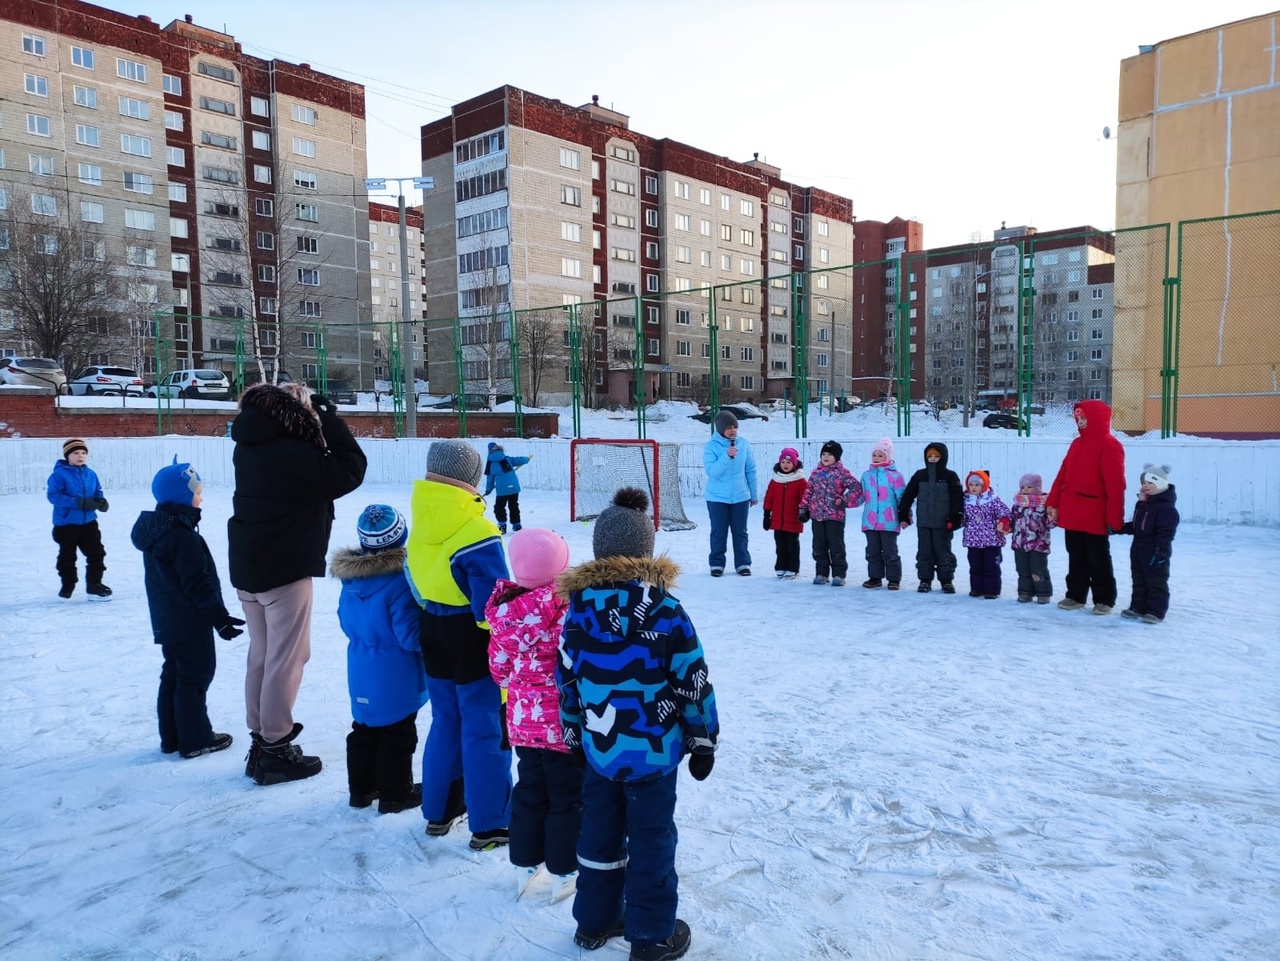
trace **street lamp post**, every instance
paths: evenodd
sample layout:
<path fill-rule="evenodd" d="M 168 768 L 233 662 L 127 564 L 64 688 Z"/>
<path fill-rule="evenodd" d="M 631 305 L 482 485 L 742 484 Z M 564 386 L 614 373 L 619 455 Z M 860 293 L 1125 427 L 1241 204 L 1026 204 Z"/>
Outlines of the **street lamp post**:
<path fill-rule="evenodd" d="M 411 438 L 416 437 L 416 394 L 411 331 L 413 327 L 410 309 L 406 205 L 402 184 L 407 181 L 412 182 L 414 187 L 425 192 L 434 188 L 434 178 L 418 176 L 399 178 L 365 178 L 364 185 L 367 192 L 385 190 L 389 181 L 397 182 L 398 189 L 401 290 L 401 321 L 403 334 L 401 339 L 403 374 L 405 397 L 405 436 Z M 424 275 L 424 300 L 425 304 L 425 279 Z M 425 220 L 424 216 L 424 240 L 425 244 Z"/>

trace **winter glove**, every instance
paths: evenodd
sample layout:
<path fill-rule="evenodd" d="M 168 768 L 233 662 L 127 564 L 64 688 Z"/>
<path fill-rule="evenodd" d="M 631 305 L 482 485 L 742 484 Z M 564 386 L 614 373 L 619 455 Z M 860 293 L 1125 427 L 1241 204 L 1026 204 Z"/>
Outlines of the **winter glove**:
<path fill-rule="evenodd" d="M 763 529 L 768 532 L 771 528 L 771 524 L 772 512 L 766 509 L 763 513 Z"/>
<path fill-rule="evenodd" d="M 710 774 L 714 765 L 715 753 L 693 753 L 689 759 L 689 772 L 695 780 L 704 781 Z"/>
<path fill-rule="evenodd" d="M 321 413 L 335 413 L 336 409 L 332 401 L 322 394 L 312 394 L 311 399 L 311 404 L 314 410 Z"/>
<path fill-rule="evenodd" d="M 946 530 L 950 531 L 954 529 L 954 525 L 951 521 L 947 521 L 946 525 Z"/>
<path fill-rule="evenodd" d="M 905 511 L 900 519 L 903 526 L 910 526 L 913 522 L 912 514 L 910 510 Z"/>
<path fill-rule="evenodd" d="M 578 760 L 585 760 L 585 754 L 581 742 L 581 734 L 577 725 L 573 724 L 568 724 L 564 726 L 563 735 L 563 742 L 568 749 L 573 757 Z"/>
<path fill-rule="evenodd" d="M 1155 567 L 1167 566 L 1169 562 L 1170 556 L 1168 551 L 1163 549 L 1156 549 L 1150 561 L 1150 566 Z"/>
<path fill-rule="evenodd" d="M 997 521 L 996 530 L 1001 534 L 1008 535 L 1011 531 L 1011 524 L 1009 518 L 1001 518 Z"/>
<path fill-rule="evenodd" d="M 109 505 L 105 497 L 100 497 L 95 500 L 97 510 L 104 513 L 108 511 Z"/>
<path fill-rule="evenodd" d="M 1128 535 L 1135 535 L 1134 526 L 1132 522 L 1126 522 L 1121 529 L 1120 533 Z"/>
<path fill-rule="evenodd" d="M 94 498 L 88 498 L 82 497 L 78 499 L 77 505 L 79 510 L 86 511 L 92 511 L 97 509 L 97 500 Z"/>
<path fill-rule="evenodd" d="M 244 626 L 246 622 L 242 619 L 236 618 L 228 614 L 222 623 L 215 626 L 215 630 L 220 637 L 225 640 L 230 640 L 240 636 L 243 632 L 240 628 Z"/>
<path fill-rule="evenodd" d="M 798 511 L 798 519 L 801 524 L 804 524 L 809 522 L 811 518 L 810 512 L 807 508 L 801 507 Z"/>

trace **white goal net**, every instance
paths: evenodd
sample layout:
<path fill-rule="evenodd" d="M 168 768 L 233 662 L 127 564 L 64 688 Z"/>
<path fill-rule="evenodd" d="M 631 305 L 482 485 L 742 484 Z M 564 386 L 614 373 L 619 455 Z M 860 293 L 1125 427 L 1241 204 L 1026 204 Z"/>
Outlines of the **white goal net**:
<path fill-rule="evenodd" d="M 645 440 L 610 440 L 589 438 L 574 440 L 571 445 L 571 520 L 587 520 L 593 518 L 610 505 L 618 489 L 627 486 L 639 488 L 648 494 L 654 510 L 655 524 L 665 530 L 689 530 L 697 527 L 685 514 L 681 498 L 679 478 L 679 445 Z"/>

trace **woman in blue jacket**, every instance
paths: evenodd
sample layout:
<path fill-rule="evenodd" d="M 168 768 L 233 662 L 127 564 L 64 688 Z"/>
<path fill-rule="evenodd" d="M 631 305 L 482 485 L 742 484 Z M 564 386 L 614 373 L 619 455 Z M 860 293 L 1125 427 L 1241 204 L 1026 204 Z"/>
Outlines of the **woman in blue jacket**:
<path fill-rule="evenodd" d="M 497 496 L 494 506 L 494 513 L 501 533 L 505 535 L 508 531 L 507 521 L 509 512 L 513 532 L 522 528 L 519 500 L 521 486 L 515 470 L 531 461 L 531 456 L 508 456 L 500 444 L 491 441 L 488 445 L 488 455 L 484 470 L 486 484 L 484 495 L 488 495 L 496 490 Z"/>
<path fill-rule="evenodd" d="M 703 459 L 707 477 L 705 494 L 711 526 L 709 564 L 713 578 L 721 576 L 725 568 L 728 534 L 732 534 L 734 568 L 739 575 L 749 576 L 751 561 L 748 544 L 747 520 L 749 508 L 757 504 L 757 475 L 755 458 L 749 442 L 738 436 L 738 422 L 733 413 L 721 409 L 713 420 L 715 432 L 704 448 Z"/>

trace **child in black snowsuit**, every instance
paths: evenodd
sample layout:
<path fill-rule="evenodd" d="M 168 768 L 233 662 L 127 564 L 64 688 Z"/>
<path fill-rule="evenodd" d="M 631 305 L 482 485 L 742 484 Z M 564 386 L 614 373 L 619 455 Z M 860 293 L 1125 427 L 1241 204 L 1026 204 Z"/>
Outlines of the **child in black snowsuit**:
<path fill-rule="evenodd" d="M 1166 616 L 1169 604 L 1169 581 L 1172 544 L 1180 518 L 1176 506 L 1176 489 L 1168 480 L 1171 467 L 1148 463 L 1144 465 L 1140 478 L 1140 492 L 1132 520 L 1123 524 L 1122 533 L 1134 535 L 1130 553 L 1132 581 L 1132 595 L 1129 607 L 1120 613 L 1123 618 L 1139 619 L 1148 624 L 1159 624 Z"/>
<path fill-rule="evenodd" d="M 86 556 L 87 592 L 91 600 L 108 600 L 113 591 L 101 582 L 105 569 L 105 553 L 96 514 L 109 509 L 96 473 L 87 466 L 88 445 L 80 438 L 71 438 L 63 443 L 63 458 L 56 463 L 47 483 L 47 498 L 53 506 L 53 539 L 59 546 L 56 569 L 61 581 L 60 597 L 67 600 L 72 596 L 77 579 L 77 550 Z"/>
<path fill-rule="evenodd" d="M 913 523 L 912 506 L 917 507 L 914 522 L 917 527 L 917 571 L 920 581 L 918 593 L 930 592 L 935 570 L 944 593 L 955 594 L 953 580 L 958 563 L 951 546 L 955 530 L 960 528 L 964 521 L 964 493 L 958 475 L 947 467 L 948 450 L 944 443 L 932 442 L 925 449 L 926 466 L 913 474 L 907 484 L 899 504 L 899 515 L 906 525 Z"/>
<path fill-rule="evenodd" d="M 157 700 L 161 752 L 191 758 L 227 749 L 233 741 L 231 734 L 214 732 L 207 715 L 206 696 L 217 666 L 213 632 L 228 640 L 240 635 L 245 621 L 231 616 L 224 605 L 214 560 L 197 527 L 201 517 L 202 481 L 190 464 L 180 464 L 175 462 L 159 471 L 151 484 L 157 503 L 155 511 L 143 511 L 133 527 L 131 541 L 143 554 L 146 590 L 154 641 L 161 646 L 164 657 Z"/>

